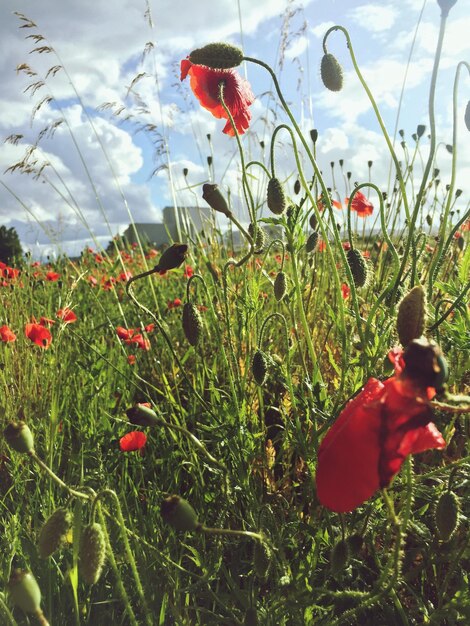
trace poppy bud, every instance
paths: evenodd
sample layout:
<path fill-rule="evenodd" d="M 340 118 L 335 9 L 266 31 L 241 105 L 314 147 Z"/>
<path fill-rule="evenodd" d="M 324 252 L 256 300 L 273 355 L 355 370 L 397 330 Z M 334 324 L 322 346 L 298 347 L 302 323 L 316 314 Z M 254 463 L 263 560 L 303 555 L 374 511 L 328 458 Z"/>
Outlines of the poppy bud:
<path fill-rule="evenodd" d="M 332 53 L 326 53 L 322 58 L 320 71 L 322 80 L 325 86 L 332 91 L 341 91 L 343 84 L 343 74 L 342 67 Z"/>
<path fill-rule="evenodd" d="M 466 106 L 464 117 L 464 121 L 467 128 L 470 132 L 470 100 L 469 100 Z"/>
<path fill-rule="evenodd" d="M 313 129 L 311 130 L 310 131 L 310 136 L 313 143 L 314 144 L 316 144 L 318 137 L 318 131 L 317 129 Z"/>
<path fill-rule="evenodd" d="M 417 126 L 417 130 L 416 133 L 418 138 L 420 138 L 423 136 L 426 129 L 426 126 L 421 124 Z"/>
<path fill-rule="evenodd" d="M 457 240 L 457 245 L 460 251 L 463 251 L 465 243 L 463 238 L 461 237 L 460 236 Z"/>
<path fill-rule="evenodd" d="M 101 525 L 97 523 L 91 523 L 83 529 L 80 541 L 79 555 L 80 561 L 80 571 L 82 576 L 86 583 L 91 584 L 95 584 L 99 579 L 101 575 L 105 560 L 106 552 L 106 544 L 103 530 Z"/>
<path fill-rule="evenodd" d="M 26 570 L 15 569 L 11 575 L 8 584 L 8 589 L 10 598 L 13 605 L 19 608 L 26 613 L 37 613 L 41 611 L 40 607 L 41 599 L 41 592 L 38 584 L 32 573 Z"/>
<path fill-rule="evenodd" d="M 256 232 L 256 238 L 254 244 L 256 254 L 263 252 L 266 242 L 266 233 L 262 227 L 258 225 Z M 248 230 L 249 234 L 253 237 L 254 231 L 253 223 L 249 223 Z"/>
<path fill-rule="evenodd" d="M 177 495 L 173 495 L 165 499 L 161 505 L 161 515 L 164 521 L 176 530 L 184 532 L 197 530 L 201 525 L 198 521 L 197 514 L 191 505 L 185 500 Z"/>
<path fill-rule="evenodd" d="M 300 179 L 296 179 L 295 183 L 294 184 L 294 193 L 297 194 L 300 192 L 301 188 L 301 184 L 299 180 Z"/>
<path fill-rule="evenodd" d="M 440 538 L 445 542 L 450 540 L 458 527 L 460 508 L 460 502 L 456 494 L 451 491 L 445 491 L 440 497 L 437 503 L 435 511 L 435 523 Z"/>
<path fill-rule="evenodd" d="M 319 239 L 319 235 L 317 231 L 314 231 L 309 237 L 306 243 L 306 249 L 307 253 L 310 253 L 315 251 L 318 244 Z"/>
<path fill-rule="evenodd" d="M 189 171 L 188 168 L 183 168 L 183 176 L 186 177 L 187 177 Z"/>
<path fill-rule="evenodd" d="M 207 183 L 203 185 L 203 193 L 202 197 L 209 205 L 213 209 L 229 217 L 230 217 L 231 213 L 229 209 L 226 201 L 224 197 L 220 191 L 217 184 L 211 184 Z"/>
<path fill-rule="evenodd" d="M 194 304 L 188 302 L 184 304 L 182 316 L 182 322 L 184 333 L 189 343 L 193 346 L 197 345 L 201 334 L 203 325 L 201 316 L 199 311 Z"/>
<path fill-rule="evenodd" d="M 46 558 L 52 555 L 63 543 L 72 523 L 72 514 L 63 508 L 59 508 L 52 513 L 41 528 L 38 541 L 38 550 L 41 558 Z"/>
<path fill-rule="evenodd" d="M 347 541 L 349 550 L 351 555 L 358 555 L 363 547 L 364 541 L 364 537 L 359 533 L 353 533 L 352 535 L 348 536 Z"/>
<path fill-rule="evenodd" d="M 340 573 L 347 565 L 350 557 L 349 546 L 347 540 L 341 539 L 336 543 L 331 552 L 330 561 L 330 571 L 334 576 Z"/>
<path fill-rule="evenodd" d="M 412 380 L 418 385 L 425 387 L 433 387 L 438 390 L 442 388 L 448 377 L 448 365 L 438 345 L 423 338 L 419 339 L 415 339 L 409 343 L 403 355 L 403 359 L 405 363 L 404 376 Z"/>
<path fill-rule="evenodd" d="M 402 300 L 399 305 L 397 317 L 397 330 L 400 343 L 405 347 L 414 339 L 420 338 L 425 329 L 426 313 L 426 298 L 424 290 L 419 284 L 411 289 L 411 290 Z"/>
<path fill-rule="evenodd" d="M 142 404 L 137 404 L 132 407 L 126 410 L 126 414 L 130 422 L 135 425 L 142 426 L 154 426 L 160 423 L 156 413 L 149 407 Z"/>
<path fill-rule="evenodd" d="M 239 66 L 243 60 L 243 54 L 242 50 L 232 45 L 224 43 L 212 43 L 200 48 L 192 51 L 189 56 L 190 62 L 196 65 L 202 65 L 214 69 L 227 69 Z"/>
<path fill-rule="evenodd" d="M 155 269 L 157 271 L 164 272 L 179 267 L 186 258 L 188 250 L 188 245 L 177 242 L 166 249 L 163 253 Z"/>
<path fill-rule="evenodd" d="M 429 214 L 427 214 L 425 220 L 426 218 L 426 224 L 427 222 L 428 226 L 432 226 L 432 216 Z"/>
<path fill-rule="evenodd" d="M 253 357 L 252 366 L 252 372 L 256 383 L 261 386 L 266 382 L 268 370 L 268 361 L 267 356 L 265 353 L 258 349 L 255 353 Z"/>
<path fill-rule="evenodd" d="M 456 4 L 457 0 L 437 0 L 439 5 L 441 9 L 441 17 L 445 19 L 448 15 L 451 8 Z"/>
<path fill-rule="evenodd" d="M 285 272 L 281 271 L 277 275 L 274 282 L 274 293 L 275 297 L 278 302 L 282 300 L 286 294 L 287 288 L 287 278 Z"/>
<path fill-rule="evenodd" d="M 271 565 L 272 559 L 272 551 L 270 547 L 263 541 L 256 541 L 254 548 L 254 552 L 253 559 L 254 570 L 258 578 L 265 580 L 268 576 Z"/>
<path fill-rule="evenodd" d="M 9 446 L 19 453 L 27 453 L 33 450 L 34 446 L 34 440 L 30 429 L 24 421 L 20 421 L 18 422 L 10 422 L 4 430 L 4 436 Z"/>
<path fill-rule="evenodd" d="M 317 219 L 315 214 L 313 212 L 309 219 L 309 224 L 312 229 L 315 230 L 317 226 Z"/>
<path fill-rule="evenodd" d="M 355 287 L 363 287 L 367 283 L 368 277 L 368 267 L 366 262 L 363 256 L 360 251 L 354 248 L 347 251 L 347 261 L 351 271 L 354 281 Z"/>
<path fill-rule="evenodd" d="M 463 193 L 462 189 L 457 189 L 455 192 L 455 196 L 456 198 L 461 197 L 459 196 Z"/>
<path fill-rule="evenodd" d="M 287 202 L 284 190 L 282 185 L 280 181 L 276 178 L 271 178 L 268 184 L 267 195 L 267 203 L 269 208 L 273 213 L 277 215 L 281 215 L 285 210 L 287 206 Z"/>
<path fill-rule="evenodd" d="M 246 610 L 243 623 L 244 626 L 258 626 L 259 624 L 258 615 L 257 610 L 253 607 L 251 607 Z"/>

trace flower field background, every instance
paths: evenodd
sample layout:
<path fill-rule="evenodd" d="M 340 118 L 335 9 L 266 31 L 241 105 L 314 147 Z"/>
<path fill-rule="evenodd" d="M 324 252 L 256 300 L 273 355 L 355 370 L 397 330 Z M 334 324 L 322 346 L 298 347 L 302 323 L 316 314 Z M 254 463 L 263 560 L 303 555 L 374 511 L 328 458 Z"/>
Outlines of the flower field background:
<path fill-rule="evenodd" d="M 181 63 L 181 80 L 238 146 L 237 168 L 250 224 L 242 224 L 227 192 L 211 181 L 200 187 L 200 198 L 213 209 L 214 227 L 210 234 L 182 228 L 182 240 L 158 251 L 142 241 L 131 245 L 118 235 L 107 249 L 87 248 L 78 260 L 61 257 L 53 262 L 14 257 L 0 262 L 0 405 L 3 436 L 0 442 L 1 552 L 0 624 L 10 625 L 249 625 L 356 624 L 366 625 L 463 624 L 470 620 L 469 467 L 470 358 L 468 293 L 470 289 L 469 201 L 455 185 L 458 133 L 470 133 L 470 103 L 463 119 L 456 119 L 451 179 L 441 182 L 435 160 L 436 140 L 433 100 L 442 39 L 439 39 L 431 84 L 429 129 L 419 124 L 409 146 L 403 134 L 400 155 L 394 150 L 373 99 L 373 85 L 364 84 L 390 150 L 396 184 L 387 196 L 373 180 L 359 181 L 339 163 L 335 186 L 327 186 L 316 161 L 318 130 L 302 133 L 269 66 L 231 46 L 217 43 L 192 52 Z M 250 132 L 252 89 L 236 70 L 245 61 L 267 69 L 283 111 L 265 158 L 246 154 L 244 140 Z M 324 88 L 341 91 L 342 68 L 328 48 L 329 34 L 343 35 L 360 80 L 352 43 L 345 28 L 336 25 L 326 33 L 319 61 Z M 298 167 L 287 176 L 277 173 L 276 144 L 289 139 Z M 453 0 L 440 0 L 442 37 Z M 470 68 L 464 61 L 457 67 L 453 106 L 456 111 L 458 76 Z M 27 176 L 38 172 L 22 163 Z M 35 26 L 20 16 L 33 35 Z"/>

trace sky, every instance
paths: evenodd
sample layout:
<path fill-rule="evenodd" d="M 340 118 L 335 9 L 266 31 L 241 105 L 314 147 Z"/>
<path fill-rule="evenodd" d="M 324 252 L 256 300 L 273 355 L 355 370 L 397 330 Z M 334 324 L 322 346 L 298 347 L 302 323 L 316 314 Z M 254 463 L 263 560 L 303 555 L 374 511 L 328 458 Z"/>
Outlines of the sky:
<path fill-rule="evenodd" d="M 368 99 L 356 75 L 342 33 L 334 32 L 328 41 L 328 48 L 342 64 L 345 78 L 342 92 L 328 92 L 319 78 L 323 34 L 335 23 L 348 29 L 358 64 L 378 104 L 389 135 L 403 128 L 407 145 L 415 146 L 411 137 L 419 123 L 429 127 L 427 99 L 441 12 L 436 0 L 387 0 L 368 2 L 349 0 L 259 0 L 197 0 L 112 0 L 1 0 L 0 11 L 0 224 L 17 229 L 23 245 L 36 259 L 64 252 L 74 257 L 88 245 L 105 247 L 114 234 L 122 233 L 132 219 L 137 222 L 159 222 L 164 206 L 204 205 L 201 185 L 209 180 L 230 191 L 233 207 L 242 220 L 247 218 L 240 189 L 240 171 L 236 140 L 221 133 L 224 123 L 199 106 L 186 81 L 179 82 L 179 64 L 193 49 L 214 41 L 225 41 L 242 47 L 246 56 L 259 58 L 274 67 L 286 99 L 306 136 L 312 128 L 318 129 L 317 158 L 328 185 L 345 197 L 338 162 L 339 158 L 357 183 L 369 180 L 368 161 L 373 161 L 371 176 L 381 189 L 388 189 L 390 155 Z M 452 143 L 452 93 L 457 63 L 470 59 L 470 15 L 467 1 L 459 0 L 449 14 L 436 94 L 437 162 L 444 183 L 449 179 L 451 157 L 444 145 Z M 277 100 L 267 71 L 246 62 L 238 70 L 249 80 L 255 97 L 249 131 L 241 139 L 246 158 L 262 160 L 268 166 L 271 134 L 275 125 L 288 121 Z M 470 154 L 463 114 L 470 95 L 470 78 L 462 71 L 458 93 L 457 187 L 463 189 L 462 200 L 468 201 Z M 286 133 L 279 133 L 276 143 L 276 163 L 290 193 L 296 177 L 292 148 Z M 258 172 L 253 170 L 255 193 L 262 204 L 265 192 Z M 423 160 L 427 157 L 427 135 L 422 140 Z M 312 176 L 308 163 L 304 161 L 306 177 Z M 23 28 L 28 18 L 37 27 Z M 22 162 L 29 175 L 14 166 Z M 330 163 L 336 162 L 333 180 Z"/>

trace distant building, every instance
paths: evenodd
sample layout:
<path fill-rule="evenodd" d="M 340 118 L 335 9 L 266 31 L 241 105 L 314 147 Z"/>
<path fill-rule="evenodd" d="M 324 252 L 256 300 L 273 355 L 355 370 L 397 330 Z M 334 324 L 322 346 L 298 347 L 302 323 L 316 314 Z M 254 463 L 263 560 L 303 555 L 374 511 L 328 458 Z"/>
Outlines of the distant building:
<path fill-rule="evenodd" d="M 174 207 L 165 207 L 163 210 L 163 223 L 135 223 L 128 226 L 122 235 L 131 244 L 136 243 L 138 238 L 143 244 L 147 244 L 155 247 L 159 247 L 172 241 L 176 241 L 188 234 L 192 237 L 202 233 L 206 236 L 210 235 L 214 229 L 214 225 L 212 212 L 209 207 L 187 207 L 175 209 Z"/>

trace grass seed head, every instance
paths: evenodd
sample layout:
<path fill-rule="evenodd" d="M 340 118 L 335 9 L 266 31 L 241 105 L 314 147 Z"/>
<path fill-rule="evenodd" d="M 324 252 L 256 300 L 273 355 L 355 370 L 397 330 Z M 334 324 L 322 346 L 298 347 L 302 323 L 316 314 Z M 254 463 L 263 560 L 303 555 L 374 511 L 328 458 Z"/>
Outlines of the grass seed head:
<path fill-rule="evenodd" d="M 80 561 L 80 573 L 86 583 L 91 584 L 97 583 L 101 575 L 105 560 L 106 554 L 106 544 L 103 530 L 101 525 L 97 523 L 91 523 L 83 529 L 80 541 L 79 555 Z"/>
<path fill-rule="evenodd" d="M 202 318 L 198 309 L 194 304 L 188 302 L 183 305 L 182 322 L 184 333 L 188 341 L 192 346 L 196 346 L 199 341 L 203 326 Z"/>
<path fill-rule="evenodd" d="M 47 558 L 53 554 L 63 543 L 72 523 L 72 513 L 63 508 L 59 508 L 52 513 L 41 528 L 38 540 L 38 550 L 41 558 Z"/>
<path fill-rule="evenodd" d="M 323 83 L 329 90 L 337 92 L 341 90 L 343 85 L 343 71 L 341 66 L 335 56 L 330 53 L 327 53 L 322 57 L 320 70 Z"/>
<path fill-rule="evenodd" d="M 397 330 L 400 343 L 405 347 L 414 339 L 421 337 L 425 329 L 426 317 L 427 313 L 426 308 L 426 298 L 424 290 L 419 284 L 410 290 L 404 297 L 399 305 L 397 317 Z"/>
<path fill-rule="evenodd" d="M 188 57 L 192 64 L 201 65 L 214 69 L 227 69 L 239 66 L 243 60 L 243 51 L 238 47 L 225 43 L 210 43 L 203 47 L 193 50 Z"/>

